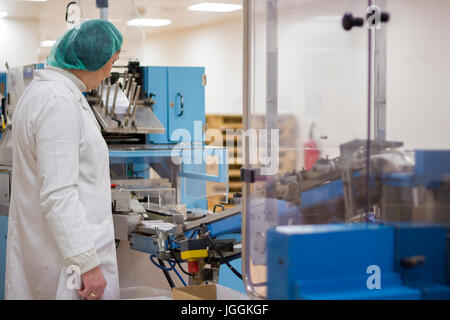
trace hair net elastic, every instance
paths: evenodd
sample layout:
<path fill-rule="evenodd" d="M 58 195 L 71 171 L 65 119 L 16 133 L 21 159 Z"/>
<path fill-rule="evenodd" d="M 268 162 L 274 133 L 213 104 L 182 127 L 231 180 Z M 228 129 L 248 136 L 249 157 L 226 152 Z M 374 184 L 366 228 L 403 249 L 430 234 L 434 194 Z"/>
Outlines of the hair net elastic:
<path fill-rule="evenodd" d="M 105 20 L 97 19 L 93 20 L 89 20 L 75 27 L 64 34 L 57 42 L 52 49 L 47 61 L 48 65 L 65 69 L 72 69 L 92 71 L 98 70 L 104 66 L 114 54 L 120 50 L 123 42 L 123 38 L 119 30 L 111 23 Z"/>

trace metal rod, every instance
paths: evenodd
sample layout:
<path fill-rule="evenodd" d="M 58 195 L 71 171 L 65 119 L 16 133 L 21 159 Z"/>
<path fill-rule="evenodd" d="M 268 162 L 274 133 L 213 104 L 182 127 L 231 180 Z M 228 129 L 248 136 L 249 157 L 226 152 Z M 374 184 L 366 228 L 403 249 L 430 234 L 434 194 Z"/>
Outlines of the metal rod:
<path fill-rule="evenodd" d="M 104 86 L 104 80 L 103 80 L 100 85 L 100 106 L 104 105 L 103 104 L 102 100 L 103 96 Z"/>
<path fill-rule="evenodd" d="M 252 57 L 253 52 L 252 47 L 254 39 L 252 37 L 254 26 L 254 0 L 244 0 L 244 33 L 243 40 L 244 44 L 243 75 L 244 79 L 243 84 L 243 128 L 246 132 L 250 127 L 253 88 L 252 83 L 254 76 L 253 72 Z M 264 295 L 256 291 L 252 279 L 250 259 L 249 256 L 251 251 L 250 246 L 250 225 L 248 222 L 248 216 L 250 213 L 250 204 L 249 200 L 250 194 L 250 184 L 246 182 L 243 185 L 242 230 L 241 228 L 242 238 L 242 265 L 244 285 L 249 296 L 256 299 L 263 299 Z M 243 141 L 244 145 L 244 160 L 243 167 L 247 169 L 251 168 L 249 161 L 249 145 L 248 141 Z"/>
<path fill-rule="evenodd" d="M 127 78 L 127 84 L 125 89 L 125 93 L 127 97 L 129 96 L 129 92 L 132 84 L 132 76 L 130 73 Z"/>
<path fill-rule="evenodd" d="M 125 89 L 127 85 L 128 73 L 128 69 L 126 72 L 125 70 L 123 84 L 123 88 L 125 91 Z"/>
<path fill-rule="evenodd" d="M 368 219 L 370 211 L 370 201 L 371 203 L 370 194 L 370 166 L 371 132 L 371 128 L 372 96 L 372 89 L 373 81 L 372 77 L 373 61 L 373 37 L 372 28 L 369 27 L 368 30 L 368 92 L 367 115 L 367 134 L 366 157 L 366 215 L 366 219 Z M 368 0 L 368 6 L 370 7 L 372 4 L 372 0 Z"/>
<path fill-rule="evenodd" d="M 386 28 L 381 26 L 379 29 L 375 28 L 372 29 L 374 34 L 374 46 L 373 50 L 374 54 L 374 69 L 372 78 L 374 79 L 373 88 L 374 88 L 373 95 L 373 101 L 374 129 L 373 127 L 374 140 L 386 140 L 386 112 L 387 108 L 386 99 L 386 82 L 387 50 L 387 33 Z M 376 4 L 380 9 L 381 13 L 386 7 L 386 0 L 377 0 Z"/>
<path fill-rule="evenodd" d="M 133 98 L 136 90 L 136 82 L 133 81 L 132 86 L 131 84 L 131 89 L 129 97 L 129 106 L 127 111 L 127 115 L 131 115 L 131 109 L 133 101 L 132 96 Z"/>
<path fill-rule="evenodd" d="M 118 94 L 120 87 L 119 89 L 119 84 L 117 81 L 115 85 L 115 90 L 114 95 L 113 102 L 111 110 L 111 114 L 113 115 L 115 114 L 115 110 L 116 104 Z"/>
<path fill-rule="evenodd" d="M 137 87 L 136 93 L 134 97 L 134 101 L 133 103 L 134 107 L 133 112 L 133 117 L 134 119 L 136 114 L 137 108 L 137 101 L 139 98 L 141 87 L 139 84 Z"/>
<path fill-rule="evenodd" d="M 112 84 L 108 83 L 107 88 L 107 90 L 105 102 L 105 115 L 108 115 L 109 104 L 109 100 L 110 94 L 111 85 Z"/>
<path fill-rule="evenodd" d="M 105 8 L 100 8 L 100 19 L 107 20 L 108 20 L 108 9 L 107 7 Z"/>

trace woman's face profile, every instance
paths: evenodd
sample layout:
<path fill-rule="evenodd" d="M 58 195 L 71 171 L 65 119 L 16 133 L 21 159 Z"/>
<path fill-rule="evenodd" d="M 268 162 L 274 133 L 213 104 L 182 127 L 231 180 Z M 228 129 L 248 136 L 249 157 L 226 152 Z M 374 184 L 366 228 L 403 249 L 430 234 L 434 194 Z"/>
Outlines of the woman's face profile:
<path fill-rule="evenodd" d="M 120 58 L 120 50 L 114 54 L 105 65 L 103 68 L 105 78 L 109 77 L 112 70 L 112 67 L 115 62 Z"/>

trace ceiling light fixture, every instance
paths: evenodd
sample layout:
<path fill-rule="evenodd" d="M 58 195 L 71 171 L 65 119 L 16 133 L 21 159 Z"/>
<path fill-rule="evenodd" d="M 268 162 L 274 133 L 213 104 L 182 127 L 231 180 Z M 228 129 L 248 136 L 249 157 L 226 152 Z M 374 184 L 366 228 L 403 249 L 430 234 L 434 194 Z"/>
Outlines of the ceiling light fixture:
<path fill-rule="evenodd" d="M 138 18 L 130 20 L 127 23 L 128 26 L 134 26 L 153 27 L 159 27 L 168 25 L 172 23 L 172 21 L 167 19 L 155 19 L 143 18 L 139 19 Z"/>
<path fill-rule="evenodd" d="M 7 16 L 8 14 L 8 12 L 6 12 L 0 11 L 0 18 L 3 18 Z"/>
<path fill-rule="evenodd" d="M 242 9 L 242 5 L 233 4 L 219 3 L 214 3 L 205 2 L 197 4 L 188 7 L 188 10 L 193 11 L 197 11 L 216 12 L 220 12 L 224 13 L 229 12 L 240 10 Z"/>
<path fill-rule="evenodd" d="M 56 42 L 56 40 L 44 40 L 46 41 L 42 41 L 40 44 L 41 47 L 53 47 Z"/>
<path fill-rule="evenodd" d="M 21 0 L 19 1 L 33 2 L 46 2 L 49 0 Z"/>

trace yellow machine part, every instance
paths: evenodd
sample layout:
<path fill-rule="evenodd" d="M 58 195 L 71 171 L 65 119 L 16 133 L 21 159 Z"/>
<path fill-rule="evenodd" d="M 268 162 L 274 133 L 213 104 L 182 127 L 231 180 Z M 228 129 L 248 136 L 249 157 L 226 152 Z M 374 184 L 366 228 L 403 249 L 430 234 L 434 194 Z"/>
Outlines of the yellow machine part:
<path fill-rule="evenodd" d="M 184 260 L 195 259 L 202 258 L 206 258 L 208 255 L 208 250 L 206 249 L 200 249 L 198 250 L 190 250 L 181 252 L 181 258 Z"/>

